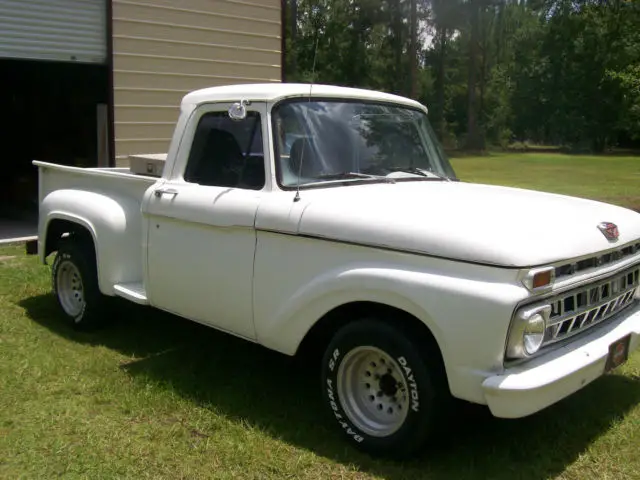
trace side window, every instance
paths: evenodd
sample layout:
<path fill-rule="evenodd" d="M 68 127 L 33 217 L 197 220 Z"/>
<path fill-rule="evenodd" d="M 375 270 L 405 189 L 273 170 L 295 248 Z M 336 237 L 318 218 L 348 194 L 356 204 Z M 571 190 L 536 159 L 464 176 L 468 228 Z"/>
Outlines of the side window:
<path fill-rule="evenodd" d="M 225 111 L 207 113 L 202 116 L 196 130 L 188 160 L 184 177 L 185 181 L 203 185 L 250 189 L 259 190 L 265 186 L 265 176 L 263 142 L 260 114 L 256 112 L 248 111 L 245 119 L 238 121 L 232 120 Z"/>

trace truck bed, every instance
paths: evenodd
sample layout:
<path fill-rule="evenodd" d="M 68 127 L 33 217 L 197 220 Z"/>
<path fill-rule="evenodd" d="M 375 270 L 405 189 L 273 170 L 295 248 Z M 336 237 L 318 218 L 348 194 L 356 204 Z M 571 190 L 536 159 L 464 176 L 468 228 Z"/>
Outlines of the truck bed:
<path fill-rule="evenodd" d="M 116 294 L 116 284 L 141 284 L 143 276 L 143 220 L 141 208 L 145 192 L 158 181 L 158 177 L 132 173 L 129 168 L 83 168 L 67 166 L 44 162 L 33 161 L 39 172 L 39 205 L 38 248 L 41 260 L 45 261 L 45 246 L 44 242 L 49 222 L 59 220 L 68 220 L 83 225 L 91 231 L 96 240 L 97 256 L 101 258 L 99 276 L 102 292 L 109 294 Z"/>
<path fill-rule="evenodd" d="M 39 203 L 52 191 L 63 189 L 85 189 L 93 192 L 114 193 L 141 200 L 145 191 L 159 179 L 155 176 L 133 173 L 130 169 L 125 167 L 87 168 L 68 166 L 48 162 L 32 161 L 39 170 Z"/>

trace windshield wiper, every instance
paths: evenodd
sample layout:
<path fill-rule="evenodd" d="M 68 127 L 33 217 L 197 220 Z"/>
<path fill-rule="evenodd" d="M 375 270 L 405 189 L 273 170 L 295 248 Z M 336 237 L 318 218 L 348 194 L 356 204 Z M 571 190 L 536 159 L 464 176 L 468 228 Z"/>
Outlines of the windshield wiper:
<path fill-rule="evenodd" d="M 396 167 L 390 168 L 386 167 L 384 168 L 393 172 L 404 172 L 419 175 L 426 178 L 445 180 L 446 181 L 450 181 L 450 179 L 446 177 L 442 176 L 431 171 L 416 167 Z"/>
<path fill-rule="evenodd" d="M 337 172 L 339 173 L 334 173 L 314 176 L 315 179 L 327 180 L 352 179 L 372 179 L 379 180 L 390 183 L 395 183 L 395 179 L 394 179 L 379 175 L 366 174 L 357 172 Z"/>

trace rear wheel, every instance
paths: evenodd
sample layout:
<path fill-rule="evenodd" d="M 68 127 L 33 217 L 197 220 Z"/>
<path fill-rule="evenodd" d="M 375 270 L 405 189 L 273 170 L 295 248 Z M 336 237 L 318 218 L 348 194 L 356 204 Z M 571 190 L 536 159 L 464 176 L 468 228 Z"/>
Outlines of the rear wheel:
<path fill-rule="evenodd" d="M 52 286 L 59 305 L 64 313 L 70 320 L 74 328 L 81 329 L 96 327 L 104 321 L 105 315 L 105 298 L 100 291 L 98 285 L 96 262 L 92 244 L 80 237 L 73 236 L 61 239 L 56 257 L 52 267 Z"/>
<path fill-rule="evenodd" d="M 428 352 L 428 346 L 417 342 L 408 334 L 386 322 L 373 319 L 364 319 L 350 323 L 337 332 L 326 349 L 322 366 L 323 394 L 332 416 L 345 436 L 358 448 L 372 454 L 397 457 L 405 457 L 414 453 L 423 446 L 435 428 L 437 416 L 442 413 L 438 407 L 446 397 L 441 385 L 442 374 L 440 365 L 434 359 L 433 352 Z"/>

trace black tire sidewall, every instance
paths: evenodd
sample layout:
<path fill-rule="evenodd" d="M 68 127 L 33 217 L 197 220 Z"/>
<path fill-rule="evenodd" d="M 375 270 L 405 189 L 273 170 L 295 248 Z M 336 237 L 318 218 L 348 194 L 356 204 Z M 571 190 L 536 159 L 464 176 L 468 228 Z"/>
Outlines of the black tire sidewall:
<path fill-rule="evenodd" d="M 434 416 L 434 394 L 432 378 L 429 373 L 427 359 L 419 350 L 420 346 L 415 344 L 400 330 L 376 319 L 366 319 L 354 322 L 344 327 L 336 334 L 325 352 L 322 362 L 322 381 L 323 397 L 330 410 L 333 419 L 352 444 L 358 448 L 371 453 L 399 457 L 403 457 L 411 454 L 422 446 L 430 432 Z M 340 364 L 349 351 L 360 346 L 371 346 L 376 347 L 388 354 L 400 365 L 403 376 L 409 389 L 408 414 L 401 428 L 387 437 L 374 437 L 358 429 L 348 418 L 341 404 L 338 392 L 338 375 Z"/>
<path fill-rule="evenodd" d="M 52 266 L 52 287 L 57 301 L 64 314 L 69 318 L 73 326 L 78 329 L 87 328 L 98 324 L 101 319 L 100 311 L 101 305 L 101 293 L 98 288 L 97 273 L 95 266 L 95 257 L 89 252 L 87 247 L 80 242 L 69 239 L 61 241 L 59 249 Z M 57 279 L 60 267 L 65 262 L 69 262 L 75 265 L 79 272 L 81 277 L 84 299 L 83 307 L 79 314 L 75 316 L 69 315 L 64 309 L 60 300 L 59 293 L 57 289 Z"/>

